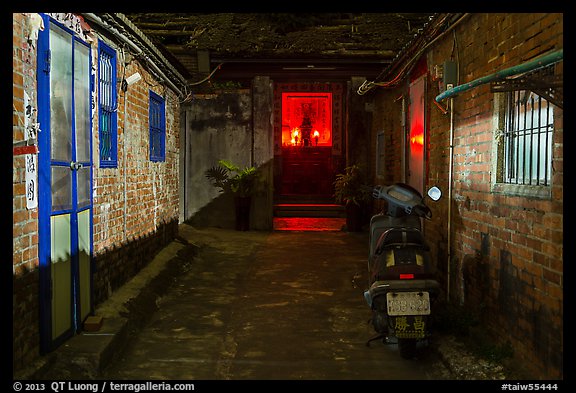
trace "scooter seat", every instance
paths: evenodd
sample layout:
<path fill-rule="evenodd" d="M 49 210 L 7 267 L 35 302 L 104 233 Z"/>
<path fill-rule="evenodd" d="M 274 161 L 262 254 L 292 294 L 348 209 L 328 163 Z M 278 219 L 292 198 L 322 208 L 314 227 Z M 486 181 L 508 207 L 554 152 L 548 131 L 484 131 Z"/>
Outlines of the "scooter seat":
<path fill-rule="evenodd" d="M 421 226 L 420 218 L 415 216 L 393 217 L 383 214 L 379 214 L 372 217 L 370 223 L 369 250 L 369 257 L 371 258 L 374 254 L 382 234 L 391 229 L 406 228 L 410 228 L 420 230 Z"/>
<path fill-rule="evenodd" d="M 414 228 L 390 228 L 381 234 L 377 242 L 375 254 L 380 254 L 385 248 L 395 248 L 410 247 L 428 250 L 430 250 L 421 232 Z"/>

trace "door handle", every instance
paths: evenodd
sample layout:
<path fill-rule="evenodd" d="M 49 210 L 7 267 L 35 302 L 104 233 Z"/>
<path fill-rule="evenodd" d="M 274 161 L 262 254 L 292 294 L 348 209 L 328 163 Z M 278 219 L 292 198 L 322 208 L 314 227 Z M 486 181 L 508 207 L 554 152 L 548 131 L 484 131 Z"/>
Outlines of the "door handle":
<path fill-rule="evenodd" d="M 76 170 L 76 171 L 82 168 L 83 166 L 83 164 L 78 162 L 70 162 L 70 166 L 71 170 Z"/>

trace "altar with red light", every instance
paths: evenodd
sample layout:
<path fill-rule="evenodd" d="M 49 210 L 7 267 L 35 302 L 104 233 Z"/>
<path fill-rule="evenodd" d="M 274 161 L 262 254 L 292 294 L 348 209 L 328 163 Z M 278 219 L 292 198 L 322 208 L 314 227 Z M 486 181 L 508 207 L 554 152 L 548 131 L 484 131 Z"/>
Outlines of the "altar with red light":
<path fill-rule="evenodd" d="M 332 93 L 326 92 L 290 92 L 288 93 L 282 93 L 282 147 L 316 147 L 321 146 L 328 147 L 332 146 Z"/>
<path fill-rule="evenodd" d="M 341 84 L 333 83 L 280 83 L 275 85 L 274 100 L 274 120 L 275 190 L 277 199 L 298 198 L 309 200 L 326 201 L 333 199 L 335 174 L 340 163 L 342 146 L 341 136 L 343 88 Z"/>

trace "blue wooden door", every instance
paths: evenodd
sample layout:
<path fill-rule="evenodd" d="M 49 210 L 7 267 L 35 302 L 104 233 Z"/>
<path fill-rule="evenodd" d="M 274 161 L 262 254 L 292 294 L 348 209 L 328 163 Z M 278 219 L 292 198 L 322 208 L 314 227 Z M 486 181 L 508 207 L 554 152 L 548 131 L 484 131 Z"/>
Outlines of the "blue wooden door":
<path fill-rule="evenodd" d="M 92 312 L 91 285 L 92 220 L 92 181 L 90 47 L 59 23 L 44 15 L 45 30 L 39 35 L 38 48 L 38 111 L 41 130 L 39 134 L 39 212 L 41 347 L 44 352 L 49 351 L 80 330 L 82 322 Z"/>

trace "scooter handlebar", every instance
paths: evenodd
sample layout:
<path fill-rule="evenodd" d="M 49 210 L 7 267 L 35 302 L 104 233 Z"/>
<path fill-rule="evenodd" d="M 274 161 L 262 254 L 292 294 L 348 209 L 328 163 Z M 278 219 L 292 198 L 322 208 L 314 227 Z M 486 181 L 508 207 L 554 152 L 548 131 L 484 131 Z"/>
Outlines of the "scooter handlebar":
<path fill-rule="evenodd" d="M 424 203 L 422 196 L 418 191 L 407 185 L 403 184 L 393 184 L 395 185 L 385 186 L 378 185 L 374 187 L 372 194 L 375 199 L 381 199 L 386 200 L 389 204 L 388 215 L 397 216 L 400 214 L 399 210 L 408 215 L 415 215 L 429 219 L 432 215 L 430 210 Z"/>
<path fill-rule="evenodd" d="M 385 199 L 382 194 L 383 191 L 382 190 L 383 187 L 380 185 L 378 185 L 374 187 L 372 194 L 373 198 L 378 199 Z"/>

